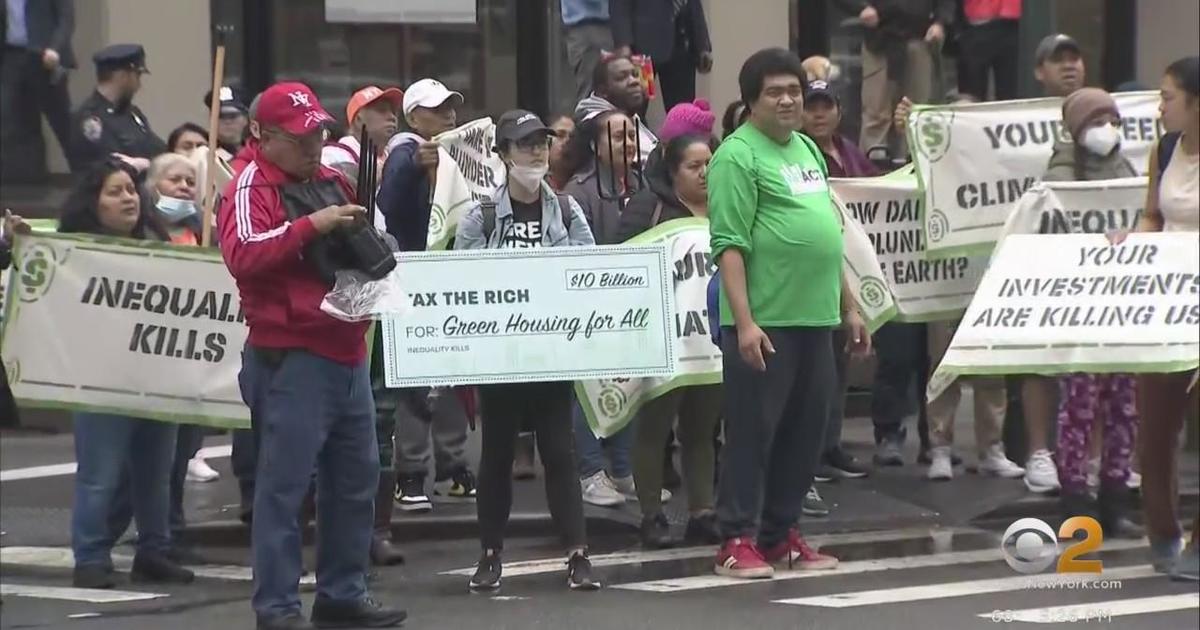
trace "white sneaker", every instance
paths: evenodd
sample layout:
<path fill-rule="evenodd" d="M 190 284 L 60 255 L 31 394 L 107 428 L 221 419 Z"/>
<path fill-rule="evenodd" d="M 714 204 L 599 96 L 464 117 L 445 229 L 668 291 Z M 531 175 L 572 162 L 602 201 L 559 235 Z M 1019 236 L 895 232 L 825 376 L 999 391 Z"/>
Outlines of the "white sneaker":
<path fill-rule="evenodd" d="M 203 458 L 196 457 L 189 460 L 187 468 L 186 477 L 186 481 L 199 482 L 203 483 L 217 481 L 220 477 L 220 473 L 209 466 Z"/>
<path fill-rule="evenodd" d="M 1088 460 L 1087 465 L 1086 480 L 1086 484 L 1089 490 L 1094 491 L 1098 490 L 1100 485 L 1100 473 L 1101 459 L 1097 457 Z"/>
<path fill-rule="evenodd" d="M 1051 453 L 1044 448 L 1033 453 L 1027 462 L 1024 480 L 1026 486 L 1031 492 L 1040 493 L 1050 493 L 1059 490 L 1061 486 L 1059 482 L 1056 468 Z"/>
<path fill-rule="evenodd" d="M 978 469 L 980 474 L 1007 479 L 1014 479 L 1022 477 L 1025 473 L 1024 469 L 1007 458 L 1001 444 L 994 444 L 989 447 L 984 458 L 980 461 Z"/>
<path fill-rule="evenodd" d="M 1131 471 L 1126 484 L 1129 489 L 1137 491 L 1140 490 L 1142 482 L 1142 476 L 1137 471 Z"/>
<path fill-rule="evenodd" d="M 927 473 L 927 479 L 935 481 L 947 481 L 953 479 L 953 470 L 950 447 L 935 447 L 930 450 L 931 463 Z"/>
<path fill-rule="evenodd" d="M 624 496 L 627 500 L 634 501 L 638 500 L 635 483 L 631 474 L 630 476 L 621 478 L 611 478 L 611 482 L 614 488 Z M 673 495 L 670 491 L 664 488 L 661 492 L 661 503 L 668 503 Z"/>
<path fill-rule="evenodd" d="M 582 494 L 583 501 L 589 504 L 602 507 L 610 507 L 623 504 L 626 499 L 615 487 L 605 471 L 601 470 L 588 478 L 581 480 Z"/>

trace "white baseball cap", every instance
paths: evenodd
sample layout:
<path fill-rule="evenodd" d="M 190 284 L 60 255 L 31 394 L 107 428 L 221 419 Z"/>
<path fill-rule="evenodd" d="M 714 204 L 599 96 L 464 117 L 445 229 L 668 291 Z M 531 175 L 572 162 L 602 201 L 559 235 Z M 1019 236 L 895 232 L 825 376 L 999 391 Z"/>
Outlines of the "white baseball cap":
<path fill-rule="evenodd" d="M 456 106 L 461 106 L 465 100 L 461 93 L 448 90 L 444 84 L 434 79 L 423 79 L 414 83 L 404 92 L 403 105 L 403 111 L 406 116 L 418 107 L 435 108 L 441 105 L 449 99 L 454 98 L 458 100 Z"/>

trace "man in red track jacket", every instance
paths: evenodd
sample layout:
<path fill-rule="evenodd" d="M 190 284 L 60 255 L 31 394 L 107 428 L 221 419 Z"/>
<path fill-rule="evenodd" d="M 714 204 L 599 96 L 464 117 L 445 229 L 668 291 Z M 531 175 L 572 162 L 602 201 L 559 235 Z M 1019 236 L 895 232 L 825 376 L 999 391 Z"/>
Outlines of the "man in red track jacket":
<path fill-rule="evenodd" d="M 340 174 L 319 164 L 323 135 L 322 123 L 330 119 L 307 85 L 281 82 L 263 92 L 256 115 L 261 139 L 253 159 L 225 190 L 218 220 L 222 255 L 237 284 L 249 331 L 240 379 L 243 396 L 261 436 L 252 525 L 254 592 L 252 600 L 259 630 L 310 628 L 300 613 L 301 539 L 296 516 L 316 468 L 319 523 L 317 592 L 311 616 L 317 625 L 383 627 L 399 625 L 406 613 L 385 608 L 369 599 L 365 583 L 379 470 L 372 395 L 366 361 L 365 323 L 346 323 L 324 314 L 319 307 L 330 285 L 304 256 L 305 248 L 325 234 L 351 222 L 365 210 L 350 204 L 354 191 Z"/>

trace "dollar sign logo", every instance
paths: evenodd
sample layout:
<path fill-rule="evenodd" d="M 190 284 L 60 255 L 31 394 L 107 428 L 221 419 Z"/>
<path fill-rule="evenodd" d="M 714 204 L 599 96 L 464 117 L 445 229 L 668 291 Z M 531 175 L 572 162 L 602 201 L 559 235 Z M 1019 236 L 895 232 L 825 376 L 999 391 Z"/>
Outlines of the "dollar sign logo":
<path fill-rule="evenodd" d="M 19 297 L 21 301 L 28 303 L 38 300 L 48 289 L 53 279 L 55 270 L 57 266 L 57 252 L 52 246 L 42 243 L 36 243 L 23 250 L 19 266 L 20 293 Z"/>

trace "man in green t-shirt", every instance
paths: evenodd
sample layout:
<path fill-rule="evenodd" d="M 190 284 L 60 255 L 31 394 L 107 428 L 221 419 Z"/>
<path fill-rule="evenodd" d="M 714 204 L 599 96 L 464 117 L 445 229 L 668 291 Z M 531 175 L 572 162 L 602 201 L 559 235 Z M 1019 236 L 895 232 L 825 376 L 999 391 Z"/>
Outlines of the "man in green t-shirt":
<path fill-rule="evenodd" d="M 778 48 L 762 50 L 748 58 L 738 75 L 742 98 L 750 112 L 749 120 L 723 142 L 714 157 L 708 175 L 712 251 L 721 268 L 721 311 L 726 445 L 723 450 L 717 511 L 724 542 L 714 566 L 718 574 L 747 578 L 767 578 L 773 574 L 772 563 L 809 569 L 832 569 L 838 560 L 811 549 L 800 536 L 796 524 L 820 454 L 835 377 L 832 330 L 844 322 L 853 351 L 869 351 L 870 337 L 848 293 L 842 290 L 843 231 L 826 182 L 827 169 L 819 149 L 811 140 L 795 132 L 803 106 L 803 68 L 795 54 Z"/>

